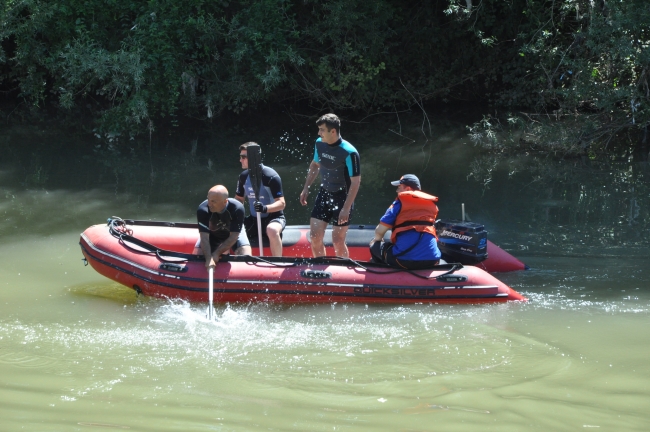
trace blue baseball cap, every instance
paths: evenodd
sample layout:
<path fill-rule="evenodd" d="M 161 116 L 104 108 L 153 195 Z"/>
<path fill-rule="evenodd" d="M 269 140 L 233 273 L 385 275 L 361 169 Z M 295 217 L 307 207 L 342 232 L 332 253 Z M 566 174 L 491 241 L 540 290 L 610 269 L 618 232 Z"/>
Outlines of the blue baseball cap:
<path fill-rule="evenodd" d="M 404 174 L 400 179 L 400 180 L 390 182 L 392 186 L 398 186 L 401 184 L 411 187 L 418 190 L 421 190 L 420 182 L 417 176 L 416 176 L 412 174 Z"/>

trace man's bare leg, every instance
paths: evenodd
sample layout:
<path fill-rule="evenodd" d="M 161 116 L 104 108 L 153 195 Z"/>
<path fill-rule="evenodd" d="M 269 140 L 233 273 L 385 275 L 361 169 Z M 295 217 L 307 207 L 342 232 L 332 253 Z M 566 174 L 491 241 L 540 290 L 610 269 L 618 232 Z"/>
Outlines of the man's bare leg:
<path fill-rule="evenodd" d="M 346 237 L 349 226 L 334 226 L 332 230 L 332 240 L 336 256 L 345 258 L 349 258 L 349 252 L 346 243 Z"/>
<path fill-rule="evenodd" d="M 324 238 L 325 231 L 328 223 L 319 219 L 311 218 L 310 221 L 310 236 L 312 252 L 314 257 L 320 257 L 326 255 L 326 250 L 323 242 Z"/>
<path fill-rule="evenodd" d="M 272 256 L 281 257 L 283 249 L 282 244 L 282 240 L 280 236 L 282 229 L 282 225 L 277 222 L 272 222 L 267 225 L 266 231 L 269 241 Z"/>

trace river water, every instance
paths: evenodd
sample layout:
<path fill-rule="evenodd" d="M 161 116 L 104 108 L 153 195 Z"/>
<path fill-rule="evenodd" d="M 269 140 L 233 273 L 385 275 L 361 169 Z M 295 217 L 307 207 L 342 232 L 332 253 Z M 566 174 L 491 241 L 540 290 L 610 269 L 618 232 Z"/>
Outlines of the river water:
<path fill-rule="evenodd" d="M 104 222 L 108 216 L 160 220 L 193 221 L 195 208 L 211 185 L 221 182 L 233 190 L 239 170 L 236 145 L 253 138 L 261 141 L 267 163 L 279 171 L 284 180 L 289 224 L 307 224 L 309 210 L 298 205 L 298 197 L 312 150 L 315 127 L 302 125 L 271 129 L 254 137 L 232 134 L 223 139 L 204 139 L 179 151 L 158 144 L 129 151 L 128 143 L 116 145 L 105 137 L 89 144 L 95 152 L 67 152 L 55 143 L 38 146 L 43 137 L 26 134 L 40 153 L 17 153 L 0 161 L 0 430 L 53 431 L 129 430 L 149 431 L 320 430 L 647 430 L 650 423 L 650 334 L 647 330 L 650 311 L 646 167 L 622 156 L 614 161 L 560 161 L 531 154 L 505 158 L 480 155 L 467 139 L 461 124 L 401 127 L 404 123 L 392 119 L 374 125 L 349 124 L 343 136 L 358 146 L 362 157 L 362 188 L 354 215 L 356 223 L 375 224 L 395 194 L 388 182 L 409 171 L 420 176 L 424 190 L 440 196 L 441 217 L 460 218 L 462 202 L 471 220 L 486 224 L 490 239 L 527 263 L 531 270 L 496 276 L 529 298 L 529 302 L 494 305 L 415 305 L 393 306 L 335 304 L 300 306 L 257 304 L 218 305 L 216 322 L 205 320 L 205 304 L 139 297 L 131 290 L 106 279 L 82 264 L 78 235 L 89 225 Z"/>

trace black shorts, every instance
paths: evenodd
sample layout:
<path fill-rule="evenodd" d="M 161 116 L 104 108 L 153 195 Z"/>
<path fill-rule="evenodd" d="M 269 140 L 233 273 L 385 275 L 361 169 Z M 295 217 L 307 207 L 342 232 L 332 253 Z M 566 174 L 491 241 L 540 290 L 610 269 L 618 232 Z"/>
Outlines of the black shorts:
<path fill-rule="evenodd" d="M 250 215 L 245 218 L 244 223 L 245 230 L 249 238 L 257 241 L 258 237 L 257 224 L 257 218 Z M 269 224 L 273 222 L 276 222 L 282 225 L 282 231 L 286 226 L 286 220 L 284 216 L 279 216 L 272 219 L 270 218 L 261 218 L 261 221 L 263 238 L 267 238 L 266 229 Z"/>
<path fill-rule="evenodd" d="M 347 198 L 347 193 L 344 191 L 335 192 L 333 193 L 321 188 L 316 198 L 315 204 L 310 217 L 330 223 L 331 222 L 333 226 L 348 226 L 351 220 L 354 206 L 353 204 L 350 211 L 350 215 L 347 222 L 339 225 L 338 222 L 339 214 Z"/>

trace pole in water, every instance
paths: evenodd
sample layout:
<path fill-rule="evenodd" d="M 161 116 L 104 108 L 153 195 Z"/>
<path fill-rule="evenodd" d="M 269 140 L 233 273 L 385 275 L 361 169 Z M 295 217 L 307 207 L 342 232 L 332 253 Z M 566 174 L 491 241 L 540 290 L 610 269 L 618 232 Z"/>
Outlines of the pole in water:
<path fill-rule="evenodd" d="M 208 320 L 212 321 L 214 318 L 213 298 L 214 294 L 214 286 L 213 279 L 214 267 L 210 267 L 209 270 L 209 279 L 208 283 L 209 287 L 209 301 L 208 312 L 207 316 Z"/>
<path fill-rule="evenodd" d="M 465 219 L 465 206 L 463 202 L 462 204 L 462 220 L 464 223 Z"/>

